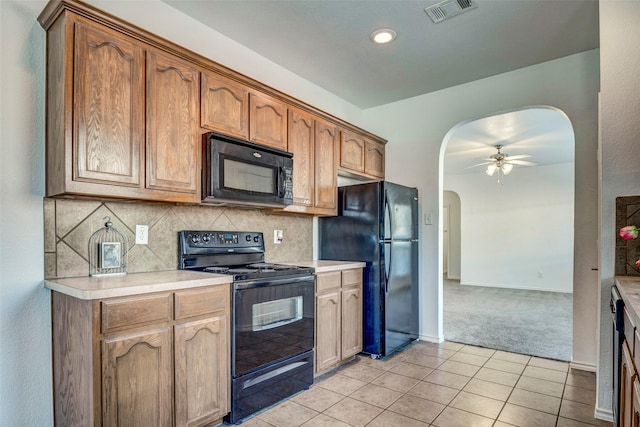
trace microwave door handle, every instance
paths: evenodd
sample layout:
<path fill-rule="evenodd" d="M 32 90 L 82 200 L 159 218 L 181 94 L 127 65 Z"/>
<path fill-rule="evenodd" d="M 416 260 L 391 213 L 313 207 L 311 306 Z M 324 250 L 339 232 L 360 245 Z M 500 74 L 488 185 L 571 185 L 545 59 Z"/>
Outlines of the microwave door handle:
<path fill-rule="evenodd" d="M 278 197 L 282 199 L 285 195 L 285 182 L 284 184 L 285 178 L 285 172 L 284 167 L 280 166 L 279 168 L 278 175 L 278 187 L 277 185 L 278 191 Z"/>

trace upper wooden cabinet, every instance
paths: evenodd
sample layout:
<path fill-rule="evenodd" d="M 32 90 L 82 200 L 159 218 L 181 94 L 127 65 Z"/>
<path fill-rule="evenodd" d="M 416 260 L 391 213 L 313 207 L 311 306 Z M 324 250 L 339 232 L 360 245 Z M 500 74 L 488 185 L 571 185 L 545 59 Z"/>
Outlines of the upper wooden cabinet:
<path fill-rule="evenodd" d="M 335 215 L 337 211 L 337 181 L 336 152 L 338 132 L 336 126 L 315 116 L 294 108 L 289 109 L 288 151 L 293 153 L 294 171 L 294 204 L 286 207 L 284 211 L 322 215 Z"/>
<path fill-rule="evenodd" d="M 201 77 L 201 127 L 244 139 L 248 139 L 249 133 L 249 90 L 245 87 L 219 75 L 209 72 L 202 72 Z"/>
<path fill-rule="evenodd" d="M 380 178 L 384 178 L 385 172 L 385 146 L 381 143 L 376 142 L 369 140 L 365 140 L 365 160 L 364 164 L 365 168 L 365 174 L 374 176 Z"/>
<path fill-rule="evenodd" d="M 255 93 L 250 93 L 249 137 L 250 141 L 286 151 L 287 147 L 287 106 L 271 97 L 263 94 Z"/>
<path fill-rule="evenodd" d="M 146 144 L 146 187 L 150 189 L 189 193 L 195 195 L 193 201 L 200 201 L 200 170 L 199 166 L 200 144 L 199 128 L 197 120 L 199 108 L 199 71 L 186 62 L 161 52 L 150 50 L 147 54 L 147 112 L 146 129 L 147 133 Z"/>
<path fill-rule="evenodd" d="M 370 177 L 383 179 L 385 172 L 384 166 L 385 158 L 385 150 L 384 143 L 372 140 L 362 135 L 342 129 L 340 143 L 340 169 L 353 173 Z"/>
<path fill-rule="evenodd" d="M 176 57 L 155 50 L 137 40 L 71 13 L 59 15 L 47 32 L 47 196 L 68 195 L 97 196 L 164 201 L 195 202 L 200 200 L 200 167 L 198 114 L 199 110 L 199 71 Z"/>

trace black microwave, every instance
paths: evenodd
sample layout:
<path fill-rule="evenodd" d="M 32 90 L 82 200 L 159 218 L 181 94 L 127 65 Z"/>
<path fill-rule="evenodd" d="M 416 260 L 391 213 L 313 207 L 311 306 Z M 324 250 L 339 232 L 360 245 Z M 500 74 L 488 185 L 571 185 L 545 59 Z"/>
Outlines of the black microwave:
<path fill-rule="evenodd" d="M 203 136 L 205 140 L 204 144 L 205 150 L 203 170 L 203 203 L 230 204 L 246 205 L 261 207 L 283 207 L 293 203 L 293 154 L 213 132 L 209 132 Z"/>

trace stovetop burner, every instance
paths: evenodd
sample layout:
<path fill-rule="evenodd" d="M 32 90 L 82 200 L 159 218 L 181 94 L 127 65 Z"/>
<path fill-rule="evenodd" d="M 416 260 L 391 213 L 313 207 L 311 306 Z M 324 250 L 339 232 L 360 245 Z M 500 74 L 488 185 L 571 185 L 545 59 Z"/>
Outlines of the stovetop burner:
<path fill-rule="evenodd" d="M 259 232 L 198 231 L 190 231 L 186 230 L 178 232 L 179 242 L 179 269 L 202 271 L 219 274 L 229 274 L 234 276 L 234 281 L 281 277 L 296 275 L 310 275 L 315 271 L 311 268 L 271 263 L 264 262 L 264 245 L 263 234 Z"/>

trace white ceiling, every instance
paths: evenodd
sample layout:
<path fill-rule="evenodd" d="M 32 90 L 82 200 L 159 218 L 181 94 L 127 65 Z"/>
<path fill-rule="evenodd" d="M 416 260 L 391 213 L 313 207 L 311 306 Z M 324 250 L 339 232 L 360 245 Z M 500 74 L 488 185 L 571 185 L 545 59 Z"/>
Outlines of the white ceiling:
<path fill-rule="evenodd" d="M 445 175 L 453 174 L 482 173 L 487 166 L 473 167 L 497 152 L 495 145 L 503 145 L 501 152 L 510 156 L 529 154 L 532 157 L 521 160 L 531 161 L 544 165 L 574 162 L 574 135 L 572 127 L 565 115 L 555 110 L 544 108 L 533 108 L 515 111 L 478 119 L 461 125 L 452 133 L 445 149 L 444 170 Z M 514 169 L 525 167 L 516 165 Z"/>
<path fill-rule="evenodd" d="M 276 63 L 361 108 L 368 108 L 461 84 L 598 47 L 598 0 L 476 0 L 477 8 L 437 24 L 432 23 L 424 11 L 425 7 L 435 4 L 437 0 L 162 0 L 166 3 Z M 397 40 L 387 45 L 374 45 L 369 39 L 370 32 L 387 26 L 397 32 Z"/>
<path fill-rule="evenodd" d="M 359 107 L 364 109 L 408 98 L 596 48 L 599 44 L 597 0 L 476 0 L 477 8 L 437 24 L 433 24 L 424 11 L 425 7 L 435 4 L 438 0 L 161 0 L 276 63 Z M 447 146 L 445 173 L 477 172 L 465 168 L 496 152 L 493 145 L 504 144 L 506 154 L 533 154 L 531 160 L 543 164 L 571 161 L 573 157 L 573 144 L 557 142 L 563 132 L 554 127 L 563 116 L 554 114 L 550 109 L 495 116 L 475 121 L 459 128 Z M 383 27 L 393 28 L 399 36 L 389 45 L 375 45 L 369 41 L 370 32 Z"/>

